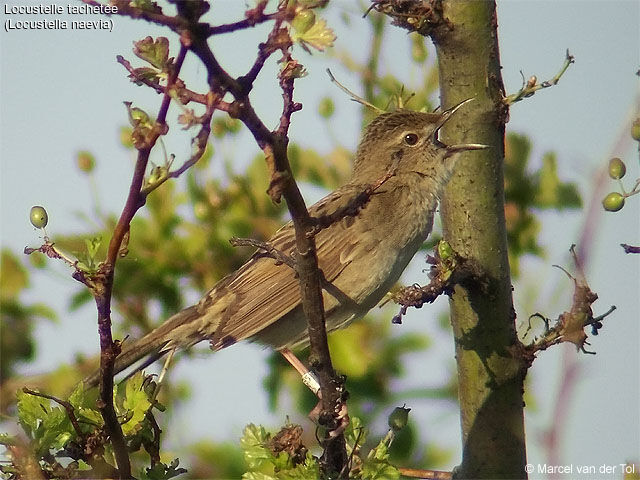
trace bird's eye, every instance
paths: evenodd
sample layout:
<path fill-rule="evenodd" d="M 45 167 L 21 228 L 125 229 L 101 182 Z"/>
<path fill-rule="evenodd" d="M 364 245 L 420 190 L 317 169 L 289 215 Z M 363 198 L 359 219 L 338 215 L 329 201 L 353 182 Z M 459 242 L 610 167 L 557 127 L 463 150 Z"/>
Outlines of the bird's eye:
<path fill-rule="evenodd" d="M 419 138 L 417 134 L 413 133 L 408 133 L 410 134 L 405 135 L 404 140 L 407 145 L 412 146 L 416 145 L 418 142 Z"/>

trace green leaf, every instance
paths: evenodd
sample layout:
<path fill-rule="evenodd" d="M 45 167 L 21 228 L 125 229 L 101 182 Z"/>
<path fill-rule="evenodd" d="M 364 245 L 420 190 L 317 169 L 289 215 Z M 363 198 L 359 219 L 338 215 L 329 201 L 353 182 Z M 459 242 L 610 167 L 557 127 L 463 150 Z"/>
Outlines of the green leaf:
<path fill-rule="evenodd" d="M 328 119 L 332 116 L 335 110 L 335 106 L 332 98 L 328 97 L 324 97 L 320 102 L 318 106 L 318 112 L 321 117 Z"/>
<path fill-rule="evenodd" d="M 149 67 L 140 67 L 134 69 L 134 73 L 129 76 L 135 84 L 140 86 L 144 84 L 142 81 L 143 79 L 155 84 L 158 84 L 160 79 L 162 76 L 160 72 L 156 69 Z"/>
<path fill-rule="evenodd" d="M 249 470 L 258 470 L 267 462 L 273 462 L 274 456 L 266 446 L 270 438 L 270 434 L 265 430 L 263 426 L 258 426 L 250 424 L 245 427 L 240 443 Z"/>
<path fill-rule="evenodd" d="M 183 468 L 178 468 L 179 463 L 179 459 L 175 458 L 169 465 L 159 462 L 149 468 L 146 468 L 141 477 L 142 479 L 155 480 L 167 480 L 187 472 L 187 470 Z"/>
<path fill-rule="evenodd" d="M 277 477 L 270 475 L 264 474 L 266 473 L 251 471 L 253 472 L 247 472 L 243 474 L 242 479 L 245 480 L 278 480 L 278 477 Z"/>
<path fill-rule="evenodd" d="M 95 259 L 102 244 L 102 237 L 98 235 L 97 237 L 89 238 L 84 239 L 84 243 L 87 248 L 87 253 L 91 260 Z"/>
<path fill-rule="evenodd" d="M 93 408 L 96 401 L 97 392 L 93 389 L 87 391 L 85 388 L 84 382 L 80 382 L 69 397 L 69 401 L 74 408 L 75 413 L 78 420 L 83 420 L 80 423 L 81 427 L 85 433 L 92 431 L 94 427 L 103 425 L 103 418 L 99 411 Z"/>
<path fill-rule="evenodd" d="M 11 446 L 9 445 L 14 445 L 18 442 L 14 436 L 4 433 L 0 433 L 0 445 Z"/>
<path fill-rule="evenodd" d="M 18 418 L 20 423 L 27 434 L 31 436 L 38 428 L 41 424 L 43 416 L 47 414 L 50 410 L 49 401 L 42 398 L 19 391 L 17 392 L 17 402 Z"/>
<path fill-rule="evenodd" d="M 388 461 L 389 455 L 388 450 L 387 437 L 385 436 L 371 452 L 369 455 L 375 460 L 380 461 Z"/>
<path fill-rule="evenodd" d="M 321 478 L 320 465 L 310 452 L 307 452 L 304 463 L 300 464 L 293 468 L 286 471 L 281 471 L 276 474 L 279 480 L 296 480 L 317 479 Z"/>
<path fill-rule="evenodd" d="M 148 397 L 147 393 L 143 390 L 142 385 L 144 377 L 142 372 L 138 372 L 126 382 L 125 395 L 122 405 L 125 411 L 120 413 L 127 413 L 128 421 L 122 424 L 122 430 L 125 435 L 129 435 L 138 431 L 142 428 L 141 423 L 144 419 L 147 412 L 151 404 Z"/>
<path fill-rule="evenodd" d="M 135 42 L 133 51 L 135 55 L 151 64 L 153 66 L 158 69 L 163 70 L 168 66 L 169 62 L 168 56 L 169 54 L 169 40 L 165 37 L 159 37 L 154 40 L 152 37 L 148 36 L 142 40 Z"/>
<path fill-rule="evenodd" d="M 3 249 L 0 258 L 0 299 L 14 299 L 22 290 L 28 286 L 28 275 L 26 269 L 20 263 L 16 257 L 7 249 Z"/>
<path fill-rule="evenodd" d="M 396 467 L 386 462 L 374 461 L 369 461 L 364 463 L 362 470 L 362 474 L 361 478 L 364 480 L 392 480 L 400 478 L 400 474 Z"/>
<path fill-rule="evenodd" d="M 75 432 L 68 417 L 66 410 L 60 407 L 53 407 L 48 415 L 44 417 L 39 433 L 42 434 L 39 440 L 40 445 L 36 452 L 42 453 L 52 449 L 58 450 L 63 448 L 69 440 L 75 438 Z"/>
<path fill-rule="evenodd" d="M 558 196 L 560 185 L 560 181 L 557 172 L 557 160 L 555 154 L 549 153 L 543 156 L 543 164 L 538 173 L 539 180 L 538 189 L 535 200 L 537 205 L 544 208 L 561 207 Z"/>
<path fill-rule="evenodd" d="M 35 453 L 39 456 L 48 452 L 50 448 L 60 449 L 64 447 L 68 441 L 74 437 L 75 435 L 67 415 L 66 411 L 59 407 L 51 407 L 51 401 L 37 396 L 28 394 L 24 392 L 18 392 L 18 413 L 19 421 L 25 432 L 30 437 L 34 440 L 34 447 Z"/>
<path fill-rule="evenodd" d="M 311 27 L 303 33 L 296 32 L 292 35 L 292 39 L 294 42 L 298 42 L 307 50 L 311 47 L 317 49 L 315 50 L 323 51 L 328 47 L 333 46 L 333 43 L 337 37 L 332 29 L 328 27 L 326 21 L 323 19 L 317 19 Z"/>
<path fill-rule="evenodd" d="M 362 445 L 366 442 L 367 436 L 367 432 L 366 428 L 362 425 L 362 421 L 359 417 L 351 416 L 349 424 L 345 432 L 345 439 L 348 445 L 352 448 L 357 445 Z"/>
<path fill-rule="evenodd" d="M 69 303 L 69 307 L 68 307 L 70 311 L 74 311 L 86 304 L 93 299 L 91 292 L 87 289 L 83 289 L 72 295 L 71 299 Z"/>

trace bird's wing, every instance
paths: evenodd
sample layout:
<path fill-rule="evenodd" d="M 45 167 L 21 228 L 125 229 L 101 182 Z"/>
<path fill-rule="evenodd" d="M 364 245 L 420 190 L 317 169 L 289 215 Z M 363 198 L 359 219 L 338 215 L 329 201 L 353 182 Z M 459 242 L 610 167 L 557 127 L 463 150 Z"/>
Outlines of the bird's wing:
<path fill-rule="evenodd" d="M 209 293 L 213 302 L 220 294 L 233 296 L 228 313 L 220 322 L 215 332 L 211 337 L 212 347 L 218 349 L 252 336 L 273 323 L 298 306 L 301 302 L 299 282 L 292 268 L 285 264 L 279 264 L 265 253 L 257 252 L 248 262 Z M 353 216 L 347 216 L 320 231 L 316 236 L 316 248 L 320 268 L 326 280 L 331 283 L 355 257 L 356 245 L 361 232 L 355 230 L 363 228 L 361 222 L 357 222 Z M 313 216 L 330 214 L 343 206 L 348 199 L 354 198 L 362 189 L 352 186 L 340 189 L 321 200 L 309 209 Z M 293 226 L 291 222 L 280 229 L 269 242 L 273 247 L 290 256 L 295 249 L 295 232 Z M 202 301 L 206 303 L 207 297 Z"/>

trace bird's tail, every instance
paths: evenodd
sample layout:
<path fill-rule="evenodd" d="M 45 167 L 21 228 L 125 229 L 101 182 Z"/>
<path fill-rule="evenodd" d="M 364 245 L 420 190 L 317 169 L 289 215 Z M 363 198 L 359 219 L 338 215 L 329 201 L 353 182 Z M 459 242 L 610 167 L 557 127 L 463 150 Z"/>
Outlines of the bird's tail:
<path fill-rule="evenodd" d="M 190 346 L 193 342 L 183 345 L 180 341 L 175 338 L 175 333 L 178 327 L 182 327 L 200 317 L 195 306 L 191 306 L 177 313 L 164 322 L 158 327 L 140 339 L 135 341 L 129 342 L 125 341 L 121 352 L 115 360 L 114 369 L 114 375 L 119 373 L 146 357 L 148 357 L 141 365 L 136 368 L 136 371 L 141 370 L 155 361 L 171 350 L 170 342 L 175 344 L 176 347 L 183 347 Z M 84 380 L 85 384 L 90 387 L 98 385 L 100 375 L 99 370 L 94 372 Z"/>

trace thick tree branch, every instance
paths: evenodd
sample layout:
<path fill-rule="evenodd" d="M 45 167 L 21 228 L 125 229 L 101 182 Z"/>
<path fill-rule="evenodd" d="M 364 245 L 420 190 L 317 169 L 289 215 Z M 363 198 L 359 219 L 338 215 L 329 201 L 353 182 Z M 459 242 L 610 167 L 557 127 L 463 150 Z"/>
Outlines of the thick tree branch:
<path fill-rule="evenodd" d="M 372 8 L 389 14 L 396 25 L 432 37 L 436 46 L 441 90 L 441 107 L 446 108 L 468 98 L 475 98 L 473 105 L 443 127 L 445 143 L 481 142 L 494 148 L 476 153 L 474 162 L 461 158 L 441 202 L 444 236 L 454 250 L 479 268 L 486 283 L 485 287 L 456 285 L 450 302 L 452 322 L 456 344 L 463 445 L 463 463 L 453 476 L 457 478 L 525 478 L 526 457 L 522 391 L 527 365 L 517 354 L 519 342 L 516 336 L 507 250 L 502 165 L 506 111 L 499 59 L 495 2 L 415 1 L 374 0 Z"/>
<path fill-rule="evenodd" d="M 504 212 L 503 150 L 506 109 L 503 103 L 504 91 L 500 69 L 495 2 L 442 2 L 442 22 L 429 25 L 435 17 L 431 16 L 421 23 L 430 32 L 436 46 L 441 89 L 441 106 L 446 108 L 466 98 L 476 98 L 470 108 L 445 126 L 445 143 L 462 143 L 468 139 L 492 146 L 492 148 L 475 154 L 474 162 L 461 157 L 441 203 L 444 236 L 456 252 L 474 262 L 482 271 L 487 283 L 486 288 L 456 287 L 450 302 L 452 322 L 456 344 L 463 443 L 463 460 L 454 478 L 525 478 L 526 453 L 522 396 L 527 365 L 517 353 L 519 342 L 516 334 Z M 435 7 L 430 13 L 439 13 Z"/>

